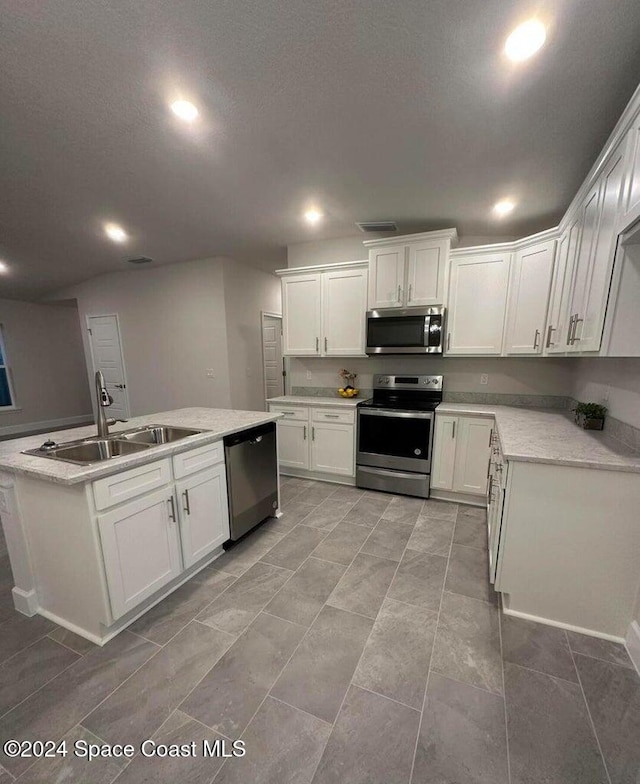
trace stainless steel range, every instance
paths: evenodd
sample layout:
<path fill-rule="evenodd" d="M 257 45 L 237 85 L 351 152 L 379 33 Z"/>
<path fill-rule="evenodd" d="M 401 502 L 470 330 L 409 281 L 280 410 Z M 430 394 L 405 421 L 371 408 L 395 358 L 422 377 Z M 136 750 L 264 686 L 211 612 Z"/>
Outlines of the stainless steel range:
<path fill-rule="evenodd" d="M 443 377 L 426 375 L 374 375 L 374 397 L 358 404 L 358 414 L 356 483 L 358 487 L 429 498 L 431 463 L 435 409 L 442 400 Z"/>

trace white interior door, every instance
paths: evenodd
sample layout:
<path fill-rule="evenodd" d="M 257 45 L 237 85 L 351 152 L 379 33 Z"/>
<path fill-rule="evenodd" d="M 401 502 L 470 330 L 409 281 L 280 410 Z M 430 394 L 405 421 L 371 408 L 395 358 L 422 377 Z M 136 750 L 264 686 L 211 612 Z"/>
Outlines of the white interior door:
<path fill-rule="evenodd" d="M 263 370 L 263 374 L 266 399 L 284 395 L 284 373 L 282 347 L 282 317 L 263 314 L 262 319 Z"/>
<path fill-rule="evenodd" d="M 116 314 L 106 316 L 87 316 L 87 322 L 90 341 L 93 366 L 93 374 L 99 370 L 103 373 L 107 390 L 113 399 L 113 403 L 108 409 L 108 418 L 127 419 L 130 415 L 129 401 L 118 321 Z"/>

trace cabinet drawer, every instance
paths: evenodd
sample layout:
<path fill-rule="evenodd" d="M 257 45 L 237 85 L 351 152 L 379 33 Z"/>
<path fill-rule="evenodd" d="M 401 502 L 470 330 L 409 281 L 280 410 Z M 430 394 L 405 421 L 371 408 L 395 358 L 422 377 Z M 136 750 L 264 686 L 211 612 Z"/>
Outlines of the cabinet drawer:
<path fill-rule="evenodd" d="M 223 441 L 215 443 L 191 450 L 178 454 L 173 457 L 173 465 L 174 475 L 177 480 L 181 478 L 217 464 L 224 461 L 224 452 Z"/>
<path fill-rule="evenodd" d="M 159 461 L 147 464 L 98 480 L 93 483 L 93 491 L 96 509 L 101 510 L 114 506 L 128 500 L 166 485 L 171 481 L 171 473 L 169 459 Z"/>
<path fill-rule="evenodd" d="M 309 421 L 309 408 L 306 406 L 276 406 L 272 405 L 269 410 L 273 413 L 282 413 L 286 419 L 304 421 Z"/>
<path fill-rule="evenodd" d="M 341 410 L 321 408 L 312 408 L 312 422 L 319 422 L 323 421 L 340 423 L 353 424 L 355 420 L 355 409 L 341 411 Z"/>

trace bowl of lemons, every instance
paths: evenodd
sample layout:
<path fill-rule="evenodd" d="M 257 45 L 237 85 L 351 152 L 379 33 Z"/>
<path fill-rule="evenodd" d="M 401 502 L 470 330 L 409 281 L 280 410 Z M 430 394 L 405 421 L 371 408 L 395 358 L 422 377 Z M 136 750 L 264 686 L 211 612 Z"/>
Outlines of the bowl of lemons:
<path fill-rule="evenodd" d="M 346 387 L 338 389 L 338 393 L 341 397 L 346 398 L 354 398 L 358 395 L 360 390 L 356 388 L 352 387 Z"/>
<path fill-rule="evenodd" d="M 360 390 L 354 387 L 355 380 L 358 375 L 344 368 L 340 370 L 338 375 L 342 378 L 345 383 L 344 386 L 338 389 L 338 394 L 344 398 L 356 398 Z"/>

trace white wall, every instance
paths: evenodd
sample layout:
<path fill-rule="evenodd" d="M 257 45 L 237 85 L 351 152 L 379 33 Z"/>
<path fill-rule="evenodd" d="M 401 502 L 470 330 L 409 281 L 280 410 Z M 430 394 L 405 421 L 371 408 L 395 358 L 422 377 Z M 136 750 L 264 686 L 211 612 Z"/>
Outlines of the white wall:
<path fill-rule="evenodd" d="M 263 376 L 261 321 L 261 310 L 277 314 L 281 313 L 281 281 L 277 277 L 228 258 L 224 263 L 224 292 L 229 360 L 229 372 L 231 403 L 232 407 L 247 410 L 265 410 Z"/>
<path fill-rule="evenodd" d="M 576 361 L 575 374 L 573 384 L 573 397 L 583 402 L 594 402 L 606 405 L 610 415 L 636 428 L 640 428 L 640 358 L 581 358 Z"/>
<path fill-rule="evenodd" d="M 121 332 L 132 416 L 190 406 L 229 408 L 232 404 L 230 391 L 222 259 L 207 259 L 152 268 L 134 269 L 99 276 L 65 291 L 62 296 L 76 298 L 83 326 L 87 315 L 118 314 Z M 86 333 L 83 329 L 86 354 L 90 356 Z M 206 377 L 209 367 L 214 371 L 214 379 Z"/>
<path fill-rule="evenodd" d="M 0 299 L 0 315 L 17 406 L 22 410 L 12 411 L 0 411 L 0 432 L 5 428 L 18 428 L 26 430 L 42 422 L 79 417 L 92 418 L 89 387 L 87 381 L 78 312 L 75 303 L 42 304 Z"/>
<path fill-rule="evenodd" d="M 507 393 L 529 395 L 569 395 L 572 388 L 572 360 L 560 358 L 489 358 L 425 357 L 417 356 L 401 357 L 379 357 L 355 359 L 347 358 L 291 358 L 290 363 L 290 382 L 292 386 L 303 386 L 338 387 L 342 385 L 337 374 L 340 369 L 345 367 L 358 373 L 358 386 L 371 389 L 373 373 L 430 373 L 445 375 L 445 390 L 454 392 Z M 480 385 L 480 374 L 488 374 L 488 385 Z M 311 379 L 306 378 L 308 371 L 312 375 Z"/>
<path fill-rule="evenodd" d="M 391 236 L 387 234 L 369 234 L 359 233 L 355 235 L 331 239 L 292 244 L 287 247 L 287 267 L 296 267 L 368 259 L 368 251 L 362 243 L 366 240 Z M 514 241 L 517 237 L 509 236 L 491 237 L 470 236 L 461 238 L 458 247 L 464 247 Z"/>

